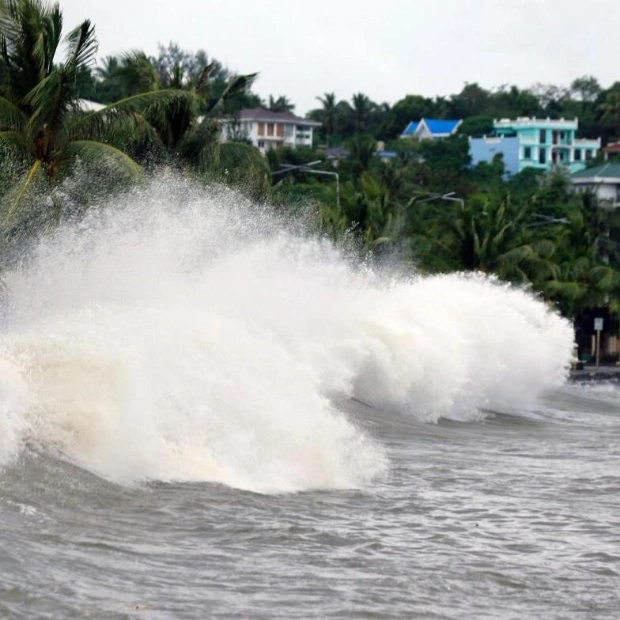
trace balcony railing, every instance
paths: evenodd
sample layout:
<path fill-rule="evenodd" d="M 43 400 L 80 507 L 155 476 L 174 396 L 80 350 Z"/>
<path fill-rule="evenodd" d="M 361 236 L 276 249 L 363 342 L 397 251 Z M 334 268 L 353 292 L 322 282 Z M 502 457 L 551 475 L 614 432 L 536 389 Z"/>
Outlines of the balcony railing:
<path fill-rule="evenodd" d="M 572 145 L 573 147 L 597 148 L 597 149 L 601 147 L 601 143 L 600 139 L 575 139 Z"/>

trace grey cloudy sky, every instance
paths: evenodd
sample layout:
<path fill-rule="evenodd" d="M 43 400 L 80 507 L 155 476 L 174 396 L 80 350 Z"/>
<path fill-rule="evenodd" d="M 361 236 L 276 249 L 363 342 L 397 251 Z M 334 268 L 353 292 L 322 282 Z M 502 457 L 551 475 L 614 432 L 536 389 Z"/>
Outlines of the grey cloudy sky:
<path fill-rule="evenodd" d="M 155 55 L 158 43 L 175 42 L 188 51 L 203 49 L 236 73 L 261 72 L 253 90 L 263 97 L 285 95 L 296 105 L 296 112 L 301 115 L 319 105 L 315 97 L 334 91 L 339 99 L 350 99 L 353 93 L 363 92 L 376 102 L 394 103 L 407 94 L 448 95 L 460 91 L 465 82 L 477 82 L 486 89 L 512 83 L 524 88 L 537 82 L 567 85 L 576 77 L 593 74 L 605 88 L 620 78 L 620 0 L 373 0 L 315 0 L 303 3 L 296 0 L 96 0 L 60 0 L 67 30 L 88 17 L 95 23 L 100 43 L 99 58 L 136 48 Z"/>

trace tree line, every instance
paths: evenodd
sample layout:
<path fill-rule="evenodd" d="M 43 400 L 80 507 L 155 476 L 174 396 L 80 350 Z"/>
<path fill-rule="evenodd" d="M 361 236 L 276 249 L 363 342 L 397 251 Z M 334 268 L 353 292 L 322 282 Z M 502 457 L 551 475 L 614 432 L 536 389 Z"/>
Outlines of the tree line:
<path fill-rule="evenodd" d="M 307 117 L 323 123 L 317 134 L 319 141 L 330 146 L 341 144 L 355 134 L 366 133 L 384 142 L 398 137 L 410 121 L 424 118 L 465 119 L 459 130 L 461 134 L 476 137 L 493 132 L 493 119 L 523 117 L 579 118 L 579 134 L 586 138 L 602 138 L 604 144 L 617 137 L 620 124 L 620 80 L 604 89 L 594 76 L 584 76 L 574 79 L 569 86 L 537 83 L 528 88 L 506 85 L 488 90 L 475 83 L 466 83 L 459 93 L 448 96 L 427 97 L 409 93 L 392 105 L 374 102 L 363 92 L 355 93 L 349 101 L 337 98 L 334 91 L 316 97 L 319 105 L 308 113 Z M 173 42 L 165 46 L 159 45 L 158 55 L 150 57 L 140 51 L 105 57 L 99 67 L 84 66 L 78 80 L 80 97 L 108 104 L 133 94 L 164 88 L 185 88 L 194 83 L 206 65 L 214 66 L 211 78 L 212 97 L 220 96 L 233 74 L 203 50 L 190 53 Z M 295 105 L 286 95 L 270 96 L 265 101 L 251 91 L 251 80 L 247 89 L 228 102 L 227 112 L 232 113 L 244 108 L 262 107 L 274 111 L 295 111 Z"/>
<path fill-rule="evenodd" d="M 602 138 L 603 144 L 619 136 L 620 118 L 620 80 L 605 90 L 594 76 L 584 76 L 576 79 L 567 87 L 539 83 L 527 88 L 505 85 L 489 91 L 476 83 L 467 83 L 459 93 L 444 97 L 426 97 L 416 94 L 408 94 L 391 106 L 386 103 L 376 103 L 363 93 L 354 94 L 351 101 L 339 100 L 333 91 L 316 98 L 321 105 L 309 113 L 310 118 L 322 122 L 321 135 L 326 143 L 336 144 L 356 133 L 362 132 L 371 134 L 379 140 L 388 141 L 398 137 L 409 123 L 424 118 L 451 119 L 464 119 L 459 131 L 463 135 L 478 137 L 492 132 L 494 119 L 524 117 L 578 118 L 580 136 L 587 138 Z"/>

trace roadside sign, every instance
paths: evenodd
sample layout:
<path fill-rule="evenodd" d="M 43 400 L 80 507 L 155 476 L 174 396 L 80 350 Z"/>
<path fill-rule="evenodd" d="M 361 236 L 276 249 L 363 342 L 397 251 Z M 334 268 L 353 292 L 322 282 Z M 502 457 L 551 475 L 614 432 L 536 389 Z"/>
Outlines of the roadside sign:
<path fill-rule="evenodd" d="M 594 330 L 597 331 L 602 331 L 603 329 L 603 318 L 595 318 L 594 321 Z"/>

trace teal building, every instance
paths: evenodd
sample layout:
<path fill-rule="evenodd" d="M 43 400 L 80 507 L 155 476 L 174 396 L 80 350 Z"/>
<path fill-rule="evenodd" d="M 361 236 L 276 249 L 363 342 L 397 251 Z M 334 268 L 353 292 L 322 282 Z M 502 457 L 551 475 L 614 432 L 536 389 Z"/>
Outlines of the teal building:
<path fill-rule="evenodd" d="M 473 166 L 482 161 L 490 162 L 499 151 L 503 154 L 507 174 L 515 174 L 526 168 L 532 168 L 548 170 L 557 165 L 565 166 L 572 174 L 585 168 L 588 161 L 596 156 L 601 147 L 600 139 L 580 139 L 576 137 L 578 123 L 578 119 L 542 119 L 523 117 L 514 120 L 504 119 L 494 121 L 494 137 L 470 138 L 470 152 Z"/>

